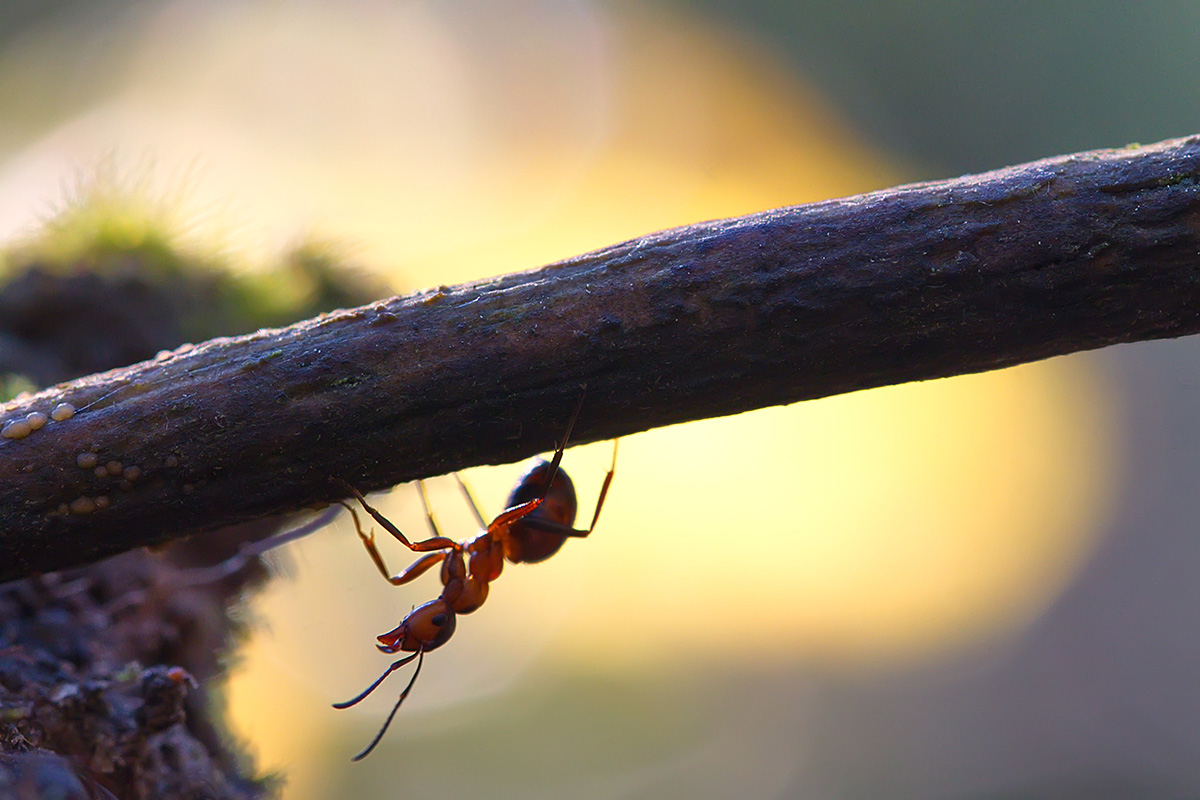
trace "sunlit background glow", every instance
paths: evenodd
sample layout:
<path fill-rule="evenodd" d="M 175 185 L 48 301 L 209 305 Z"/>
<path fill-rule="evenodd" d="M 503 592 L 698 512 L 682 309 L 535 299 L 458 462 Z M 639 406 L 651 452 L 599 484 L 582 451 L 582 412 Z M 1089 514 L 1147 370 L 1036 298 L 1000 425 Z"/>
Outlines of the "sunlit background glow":
<path fill-rule="evenodd" d="M 344 518 L 279 554 L 281 576 L 248 603 L 255 625 L 218 691 L 261 770 L 282 773 L 288 798 L 410 796 L 773 797 L 803 784 L 812 730 L 806 675 L 885 674 L 992 647 L 1020 634 L 1058 597 L 1091 552 L 1118 479 L 1117 404 L 1094 360 L 1073 357 L 963 378 L 887 388 L 644 433 L 622 442 L 615 482 L 596 533 L 540 566 L 507 568 L 483 610 L 461 620 L 454 640 L 429 658 L 415 692 L 377 753 L 359 766 L 346 763 L 381 723 L 395 695 L 387 689 L 350 712 L 328 707 L 357 693 L 386 666 L 372 639 L 438 590 L 434 577 L 397 590 L 380 580 Z M 99 173 L 128 177 L 189 221 L 191 242 L 261 261 L 298 236 L 331 236 L 402 291 L 526 269 L 661 228 L 865 191 L 916 177 L 913 167 L 870 148 L 830 103 L 750 40 L 701 17 L 631 4 L 356 2 L 210 4 L 177 0 L 127 13 L 72 59 L 62 53 L 92 18 L 43 26 L 9 48 L 0 66 L 0 91 L 36 109 L 30 88 L 80 72 L 78 110 L 0 137 L 0 235 L 13 239 L 33 229 L 82 182 Z M 568 450 L 565 460 L 589 516 L 613 450 L 604 443 Z M 443 528 L 460 539 L 475 528 L 452 481 L 435 479 L 429 486 Z M 496 514 L 520 467 L 473 469 L 466 477 L 490 514 Z M 398 487 L 378 504 L 406 532 L 425 527 L 413 487 Z M 772 699 L 745 692 L 764 673 L 782 687 Z M 383 541 L 391 568 L 405 565 L 406 550 Z"/>

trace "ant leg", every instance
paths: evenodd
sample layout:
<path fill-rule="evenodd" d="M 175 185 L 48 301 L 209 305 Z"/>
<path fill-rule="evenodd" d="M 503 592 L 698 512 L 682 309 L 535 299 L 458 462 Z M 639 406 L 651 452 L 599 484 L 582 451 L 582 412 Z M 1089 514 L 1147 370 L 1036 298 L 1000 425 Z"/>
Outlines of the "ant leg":
<path fill-rule="evenodd" d="M 430 503 L 427 494 L 423 480 L 418 480 L 417 485 L 419 497 L 421 502 L 428 526 L 433 535 L 432 539 L 436 540 L 448 538 L 442 536 L 440 529 L 432 512 Z"/>
<path fill-rule="evenodd" d="M 585 530 L 575 529 L 567 525 L 551 520 L 534 517 L 529 518 L 525 522 L 529 527 L 546 532 L 572 537 L 586 537 L 594 530 L 615 473 L 618 440 L 614 440 L 614 446 L 612 463 L 601 488 L 592 520 L 589 528 Z"/>
<path fill-rule="evenodd" d="M 610 468 L 602 485 L 597 502 L 592 521 L 587 531 L 580 534 L 583 536 L 590 534 L 594 529 L 598 521 L 599 516 L 615 473 L 615 468 L 617 459 L 619 439 L 614 439 L 614 444 L 612 460 Z"/>
<path fill-rule="evenodd" d="M 564 454 L 565 448 L 582 407 L 585 394 L 581 394 L 580 398 L 568 423 L 566 433 L 561 443 L 556 443 L 556 448 L 548 469 L 547 476 L 540 496 L 505 510 L 492 521 L 487 527 L 488 533 L 493 533 L 531 514 L 543 503 L 555 479 Z"/>
<path fill-rule="evenodd" d="M 561 443 L 556 443 L 556 448 L 549 469 L 541 500 L 545 497 L 557 474 L 566 446 L 583 405 L 585 394 L 581 394 L 576 406 L 569 420 L 566 432 Z M 532 509 L 525 513 L 531 513 Z"/>
<path fill-rule="evenodd" d="M 339 502 L 351 515 L 358 537 L 382 576 L 390 581 L 389 572 L 375 543 L 374 529 L 369 536 L 363 532 L 360 520 L 354 508 L 347 503 Z"/>
<path fill-rule="evenodd" d="M 356 511 L 348 503 L 340 502 L 351 514 L 358 536 L 381 575 L 393 586 L 398 586 L 410 582 L 443 560 L 446 555 L 446 551 L 435 551 L 420 558 L 394 577 L 389 575 L 389 571 L 375 543 L 374 532 L 369 535 L 363 533 L 362 527 Z"/>
<path fill-rule="evenodd" d="M 395 576 L 387 579 L 394 587 L 407 584 L 444 560 L 449 555 L 449 551 L 437 551 L 423 556 Z"/>
<path fill-rule="evenodd" d="M 367 503 L 364 497 L 357 489 L 347 482 L 331 477 L 330 480 L 340 484 L 354 496 L 358 499 L 368 513 L 391 534 L 406 546 L 411 548 L 412 544 L 404 534 L 392 523 Z M 363 534 L 356 515 L 353 510 L 347 503 L 343 502 L 344 506 L 353 513 L 360 537 L 366 538 Z M 373 540 L 373 532 L 370 540 Z"/>
<path fill-rule="evenodd" d="M 493 533 L 529 515 L 541 505 L 545 499 L 544 495 L 505 510 L 488 525 L 487 532 Z"/>
<path fill-rule="evenodd" d="M 443 549 L 454 549 L 459 546 L 454 540 L 439 536 L 416 542 L 411 542 L 394 524 L 368 503 L 363 495 L 355 487 L 344 481 L 334 478 L 333 480 L 349 491 L 356 498 L 371 517 L 404 545 L 415 552 L 425 552 Z"/>
<path fill-rule="evenodd" d="M 487 529 L 488 525 L 483 516 L 476 500 L 465 482 L 457 472 L 454 476 L 467 502 L 479 524 L 481 530 Z"/>
<path fill-rule="evenodd" d="M 418 659 L 416 668 L 408 684 L 400 695 L 396 703 L 378 732 L 374 738 L 363 751 L 353 757 L 352 761 L 358 762 L 371 753 L 382 738 L 402 704 L 409 694 L 420 672 L 423 662 L 424 649 L 417 651 L 415 655 Z M 410 656 L 400 661 L 405 664 L 415 656 Z M 392 670 L 396 668 L 398 664 L 393 664 L 384 677 Z M 376 687 L 382 678 L 371 687 Z"/>

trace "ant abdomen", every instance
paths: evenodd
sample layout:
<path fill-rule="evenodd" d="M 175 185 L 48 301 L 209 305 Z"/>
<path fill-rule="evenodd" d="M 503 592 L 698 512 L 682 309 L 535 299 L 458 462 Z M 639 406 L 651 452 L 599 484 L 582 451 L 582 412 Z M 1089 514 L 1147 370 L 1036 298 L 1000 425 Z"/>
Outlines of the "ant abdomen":
<path fill-rule="evenodd" d="M 557 530 L 570 530 L 577 514 L 577 500 L 573 483 L 562 467 L 558 468 L 549 491 L 544 489 L 551 463 L 539 459 L 521 479 L 508 498 L 506 508 L 512 508 L 544 495 L 543 501 L 535 510 L 512 523 L 509 532 L 509 537 L 504 540 L 504 555 L 511 563 L 536 563 L 547 559 L 556 553 L 566 540 L 566 536 Z"/>

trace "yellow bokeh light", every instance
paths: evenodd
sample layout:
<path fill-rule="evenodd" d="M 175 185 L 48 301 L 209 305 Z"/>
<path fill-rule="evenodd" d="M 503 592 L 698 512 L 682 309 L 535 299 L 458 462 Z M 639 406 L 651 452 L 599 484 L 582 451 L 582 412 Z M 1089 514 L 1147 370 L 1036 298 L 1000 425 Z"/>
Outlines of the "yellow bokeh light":
<path fill-rule="evenodd" d="M 1080 405 L 1079 399 L 1099 395 L 1087 368 L 1071 363 L 1048 363 L 952 380 L 912 384 L 644 434 L 627 443 L 614 499 L 595 538 L 562 556 L 586 587 L 562 643 L 582 658 L 594 660 L 597 639 L 625 645 L 600 650 L 601 658 L 642 661 L 649 654 L 705 653 L 717 659 L 801 658 L 862 665 L 923 656 L 1023 624 L 1053 596 L 1091 543 L 1090 532 L 1103 512 L 1109 477 L 1096 470 L 1110 461 L 1106 413 L 1098 404 Z"/>

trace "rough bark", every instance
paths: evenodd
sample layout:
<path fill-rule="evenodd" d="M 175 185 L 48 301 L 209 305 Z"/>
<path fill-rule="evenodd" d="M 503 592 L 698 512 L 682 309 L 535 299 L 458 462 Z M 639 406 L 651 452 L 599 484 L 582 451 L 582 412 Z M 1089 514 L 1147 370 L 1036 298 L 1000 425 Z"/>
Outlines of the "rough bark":
<path fill-rule="evenodd" d="M 535 270 L 468 285 L 438 288 L 252 335 L 182 348 L 148 362 L 68 383 L 0 408 L 0 423 L 70 402 L 76 413 L 19 439 L 0 439 L 0 580 L 99 558 L 125 549 L 331 501 L 344 494 L 329 478 L 344 478 L 366 491 L 479 464 L 509 462 L 552 447 L 585 384 L 587 397 L 572 440 L 583 443 L 675 423 L 895 383 L 980 371 L 1121 342 L 1186 335 L 1200 330 L 1200 136 L 1148 146 L 1077 154 L 949 181 L 923 184 L 664 231 Z"/>
<path fill-rule="evenodd" d="M 0 798 L 211 798 L 215 800 L 247 800 L 271 794 L 271 781 L 244 777 L 251 768 L 246 757 L 233 754 L 199 684 L 222 672 L 221 657 L 236 630 L 225 609 L 265 574 L 257 559 L 236 560 L 237 569 L 196 566 L 233 553 L 242 537 L 269 534 L 269 525 L 254 522 L 249 529 L 228 529 L 166 555 L 137 550 L 93 565 L 0 585 Z"/>

